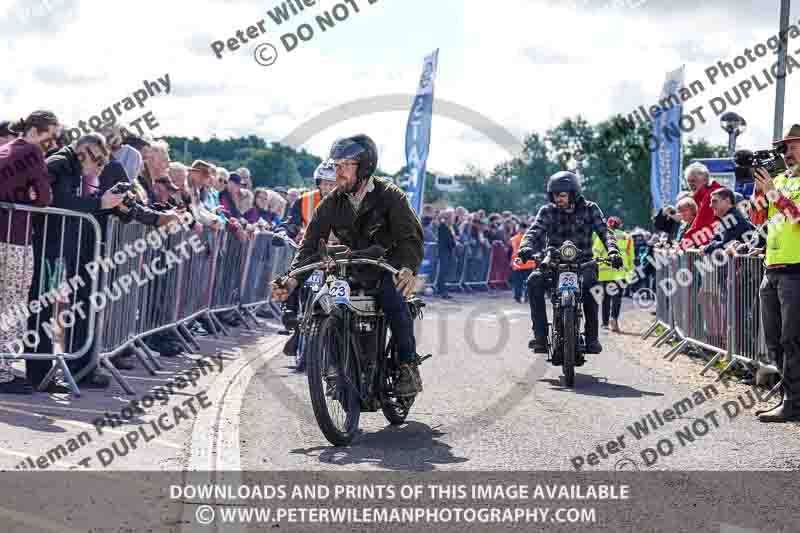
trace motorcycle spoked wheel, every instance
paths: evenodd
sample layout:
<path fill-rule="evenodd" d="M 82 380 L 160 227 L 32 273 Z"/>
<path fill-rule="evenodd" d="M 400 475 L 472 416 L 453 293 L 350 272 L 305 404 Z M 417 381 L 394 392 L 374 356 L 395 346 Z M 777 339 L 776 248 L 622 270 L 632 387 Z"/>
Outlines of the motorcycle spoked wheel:
<path fill-rule="evenodd" d="M 567 306 L 562 309 L 562 318 L 563 322 L 562 327 L 563 332 L 562 355 L 562 365 L 565 385 L 568 387 L 573 387 L 575 378 L 575 366 L 577 354 L 577 339 L 575 315 L 575 307 Z"/>

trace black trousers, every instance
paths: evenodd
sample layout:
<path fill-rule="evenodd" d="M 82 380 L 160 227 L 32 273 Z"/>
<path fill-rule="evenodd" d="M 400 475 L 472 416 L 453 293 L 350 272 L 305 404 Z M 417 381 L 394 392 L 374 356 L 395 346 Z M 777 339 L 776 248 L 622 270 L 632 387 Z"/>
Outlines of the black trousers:
<path fill-rule="evenodd" d="M 81 244 L 81 253 L 79 257 L 74 254 L 69 254 L 70 247 L 64 246 L 64 264 L 67 280 L 78 274 L 83 282 L 83 286 L 76 284 L 76 288 L 69 296 L 69 303 L 59 305 L 59 312 L 73 308 L 75 323 L 70 327 L 64 327 L 64 342 L 63 351 L 68 353 L 80 350 L 88 337 L 90 299 L 92 279 L 85 266 L 91 261 L 94 243 L 93 238 L 84 238 Z M 28 350 L 37 353 L 55 353 L 51 336 L 55 306 L 47 303 L 39 313 L 29 316 L 27 329 L 38 333 L 38 345 Z M 29 294 L 29 300 L 37 300 L 40 295 L 49 291 L 47 276 L 42 276 L 42 257 L 46 252 L 40 239 L 33 241 L 34 247 L 34 264 L 33 281 Z M 27 360 L 26 365 L 26 376 L 35 388 L 52 368 L 52 360 Z M 73 374 L 81 371 L 91 360 L 92 353 L 96 348 L 96 344 L 93 340 L 86 353 L 80 358 L 67 361 L 67 366 Z M 45 274 L 49 274 L 55 269 L 58 255 L 48 253 L 45 257 Z M 72 249 L 77 249 L 77 243 L 73 243 Z"/>
<path fill-rule="evenodd" d="M 622 291 L 614 281 L 606 281 L 601 283 L 603 287 L 602 316 L 602 323 L 607 326 L 610 318 L 617 320 L 619 318 L 622 298 Z M 609 294 L 614 291 L 613 295 Z M 614 286 L 616 289 L 609 286 Z"/>
<path fill-rule="evenodd" d="M 453 256 L 452 251 L 439 255 L 438 259 L 439 263 L 438 269 L 439 268 L 436 287 L 437 294 L 442 295 L 448 295 L 448 289 L 446 284 L 449 280 L 449 276 L 451 268 L 451 263 Z"/>
<path fill-rule="evenodd" d="M 548 321 L 545 300 L 545 292 L 547 288 L 555 288 L 555 277 L 551 274 L 544 274 L 538 270 L 533 270 L 527 282 L 534 336 L 540 338 L 546 338 Z M 585 335 L 587 343 L 597 339 L 599 334 L 598 313 L 598 305 L 591 292 L 591 288 L 598 276 L 595 268 L 584 273 L 583 298 L 584 324 Z"/>
<path fill-rule="evenodd" d="M 778 369 L 782 370 L 784 385 L 787 395 L 796 406 L 800 407 L 800 273 L 780 273 L 767 270 L 761 284 L 759 291 L 761 307 L 761 315 L 767 349 L 776 361 Z"/>

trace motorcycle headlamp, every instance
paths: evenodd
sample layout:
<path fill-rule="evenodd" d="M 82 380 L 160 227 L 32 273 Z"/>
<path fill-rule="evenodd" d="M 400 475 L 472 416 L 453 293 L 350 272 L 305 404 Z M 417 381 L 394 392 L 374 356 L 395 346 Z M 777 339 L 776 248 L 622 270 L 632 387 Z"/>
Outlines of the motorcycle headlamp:
<path fill-rule="evenodd" d="M 572 261 L 576 258 L 578 254 L 578 250 L 576 246 L 571 243 L 565 243 L 560 249 L 560 254 L 563 259 L 568 261 Z"/>

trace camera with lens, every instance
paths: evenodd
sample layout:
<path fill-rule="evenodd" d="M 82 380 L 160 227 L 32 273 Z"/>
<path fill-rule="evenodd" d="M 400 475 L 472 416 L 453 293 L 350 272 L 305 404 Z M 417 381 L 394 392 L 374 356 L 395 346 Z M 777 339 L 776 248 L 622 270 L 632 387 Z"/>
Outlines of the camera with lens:
<path fill-rule="evenodd" d="M 132 183 L 118 182 L 109 190 L 112 194 L 119 195 L 125 195 L 121 203 L 126 207 L 131 208 L 136 202 L 135 197 L 129 196 L 127 193 L 132 191 L 133 187 Z"/>
<path fill-rule="evenodd" d="M 772 149 L 752 151 L 748 150 L 739 150 L 734 154 L 735 170 L 735 174 L 737 183 L 752 183 L 754 180 L 754 168 L 764 168 L 769 174 L 773 178 L 784 172 L 786 168 L 783 158 L 784 149 L 780 146 Z"/>

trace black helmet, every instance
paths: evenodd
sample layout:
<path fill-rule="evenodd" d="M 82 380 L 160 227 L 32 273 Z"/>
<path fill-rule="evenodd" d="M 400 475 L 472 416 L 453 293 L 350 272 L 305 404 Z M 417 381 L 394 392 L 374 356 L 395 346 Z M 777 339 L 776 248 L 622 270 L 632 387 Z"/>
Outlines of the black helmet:
<path fill-rule="evenodd" d="M 342 138 L 335 141 L 331 148 L 329 158 L 335 160 L 350 159 L 358 161 L 357 177 L 359 182 L 371 177 L 377 168 L 377 161 L 378 157 L 377 148 L 373 140 L 365 134 L 359 134 L 351 137 Z"/>
<path fill-rule="evenodd" d="M 579 178 L 574 173 L 567 171 L 561 171 L 551 176 L 548 181 L 547 186 L 547 192 L 550 200 L 554 202 L 554 195 L 565 192 L 570 193 L 571 199 L 571 203 L 574 203 L 575 199 L 581 192 L 581 187 Z"/>

